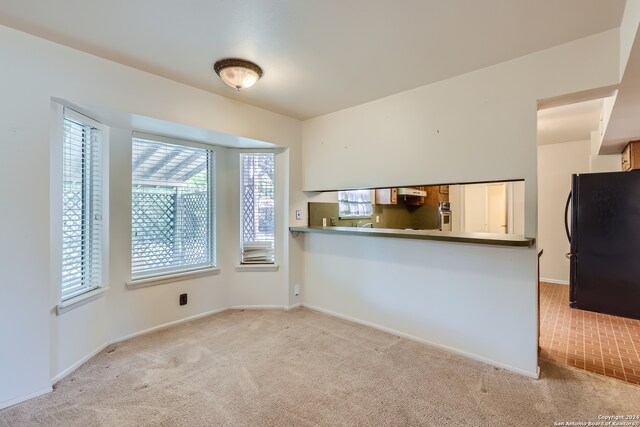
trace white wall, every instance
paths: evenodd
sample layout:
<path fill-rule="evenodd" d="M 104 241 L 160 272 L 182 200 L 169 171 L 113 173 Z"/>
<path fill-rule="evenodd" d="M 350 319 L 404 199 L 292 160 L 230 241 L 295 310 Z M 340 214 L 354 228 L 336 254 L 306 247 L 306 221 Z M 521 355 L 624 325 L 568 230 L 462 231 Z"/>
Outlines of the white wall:
<path fill-rule="evenodd" d="M 525 235 L 535 237 L 537 226 L 537 181 L 536 110 L 537 100 L 611 85 L 619 82 L 619 32 L 613 30 L 467 74 L 306 121 L 303 126 L 304 190 L 315 190 L 375 186 L 401 186 L 415 183 L 472 182 L 525 179 Z M 537 273 L 537 255 L 535 249 L 506 250 L 488 246 L 465 249 L 459 245 L 428 243 L 429 249 L 411 244 L 399 245 L 393 239 L 379 243 L 366 238 L 328 240 L 334 236 L 309 236 L 305 238 L 307 247 L 305 303 L 429 340 L 446 335 L 446 346 L 529 373 L 536 371 Z M 437 309 L 425 315 L 432 293 L 418 290 L 422 273 L 437 284 L 436 301 L 445 301 L 449 288 L 452 300 L 466 292 L 476 297 L 449 313 Z M 512 350 L 498 353 L 467 343 L 475 339 L 493 344 L 518 335 Z M 481 315 L 468 317 L 465 323 L 452 323 L 451 317 L 467 310 L 470 306 L 481 307 L 484 324 L 475 323 Z M 423 270 L 417 265 L 431 262 L 431 256 L 439 262 Z M 483 263 L 482 270 L 464 269 L 463 265 L 473 266 Z M 514 269 L 509 269 L 510 262 L 517 259 Z M 343 252 L 341 245 L 348 245 L 349 250 Z M 339 280 L 339 289 L 330 283 Z M 507 314 L 502 306 L 511 307 Z M 511 286 L 505 294 L 505 283 Z M 395 267 L 394 261 L 406 269 Z M 500 305 L 495 311 L 487 308 Z M 453 305 L 443 304 L 452 311 Z M 371 268 L 378 273 L 369 275 Z"/>
<path fill-rule="evenodd" d="M 288 166 L 288 150 L 277 150 L 275 159 L 276 167 L 275 197 L 276 233 L 275 251 L 277 271 L 264 272 L 247 269 L 236 271 L 236 267 L 240 265 L 240 242 L 237 236 L 230 236 L 225 246 L 225 250 L 231 258 L 229 265 L 233 276 L 228 289 L 229 305 L 233 307 L 258 306 L 275 307 L 289 307 L 286 289 L 282 287 L 282 283 L 288 283 L 287 258 L 288 224 L 279 220 L 280 215 L 286 212 L 288 208 L 285 190 L 285 177 L 282 173 Z M 240 201 L 238 197 L 240 193 L 239 164 L 239 150 L 229 150 L 229 155 L 227 160 L 229 189 L 231 196 L 227 199 L 232 201 L 227 205 L 228 219 L 223 225 L 230 230 L 240 230 Z"/>
<path fill-rule="evenodd" d="M 591 131 L 590 170 L 592 172 L 608 172 L 621 171 L 621 167 L 622 157 L 621 153 L 616 154 L 602 155 L 598 154 L 602 140 L 601 131 L 602 133 L 602 124 L 601 129 L 597 131 Z M 605 113 L 603 108 L 603 114 Z"/>
<path fill-rule="evenodd" d="M 252 295 L 251 304 L 288 306 L 299 300 L 292 295 L 293 283 L 303 283 L 302 241 L 291 239 L 285 231 L 287 223 L 305 224 L 306 216 L 298 223 L 292 219 L 296 209 L 306 210 L 306 196 L 300 191 L 301 181 L 300 154 L 301 122 L 121 65 L 0 26 L 0 48 L 2 63 L 0 70 L 0 130 L 3 134 L 0 161 L 0 189 L 5 197 L 0 215 L 0 222 L 6 224 L 0 244 L 0 299 L 8 302 L 0 314 L 0 335 L 5 343 L 12 343 L 0 353 L 0 408 L 50 389 L 51 379 L 65 372 L 104 343 L 160 325 L 218 309 L 229 304 L 228 285 L 255 286 L 261 274 L 270 283 L 262 294 Z M 285 173 L 282 196 L 291 202 L 280 218 L 283 257 L 277 283 L 266 273 L 236 274 L 233 268 L 238 260 L 224 256 L 224 244 L 238 237 L 235 231 L 219 223 L 218 233 L 222 274 L 129 291 L 123 283 L 129 279 L 130 126 L 120 124 L 111 130 L 111 178 L 110 289 L 105 296 L 60 316 L 53 314 L 52 295 L 57 285 L 49 280 L 49 179 L 50 103 L 52 97 L 63 98 L 84 108 L 85 112 L 112 110 L 269 142 L 288 148 L 284 161 L 291 166 Z M 222 178 L 218 195 L 233 205 L 235 195 L 225 190 Z M 182 292 L 189 292 L 189 305 L 178 307 L 177 296 Z M 219 220 L 224 220 L 225 211 L 219 213 Z M 12 208 L 4 206 L 10 199 Z"/>
<path fill-rule="evenodd" d="M 534 235 L 536 226 L 536 162 L 537 100 L 619 83 L 618 31 L 613 30 L 457 77 L 414 89 L 355 107 L 305 121 L 303 131 L 304 191 L 350 188 L 411 185 L 415 183 L 474 182 L 497 180 L 526 179 L 526 234 Z"/>
<path fill-rule="evenodd" d="M 569 276 L 569 261 L 564 257 L 569 250 L 569 244 L 566 236 L 564 222 L 564 211 L 567 198 L 571 188 L 571 175 L 577 173 L 584 173 L 589 172 L 590 164 L 590 141 L 586 140 L 558 144 L 542 145 L 538 147 L 538 236 L 538 248 L 545 251 L 540 260 L 540 276 L 543 281 L 568 284 Z"/>
<path fill-rule="evenodd" d="M 523 181 L 513 182 L 513 220 L 514 218 L 513 227 L 513 234 L 524 235 L 525 233 L 525 184 Z"/>
<path fill-rule="evenodd" d="M 440 346 L 467 356 L 531 376 L 536 376 L 536 323 L 530 320 L 535 313 L 536 288 L 529 284 L 529 278 L 536 275 L 536 266 L 530 259 L 536 252 L 530 249 L 512 248 L 375 237 L 308 234 L 306 238 L 306 306 L 384 329 L 397 334 Z M 495 258 L 501 259 L 500 270 L 496 271 Z"/>
<path fill-rule="evenodd" d="M 594 155 L 592 150 L 594 142 L 599 142 L 599 131 L 593 131 L 591 140 L 577 141 L 538 146 L 538 248 L 545 250 L 540 260 L 540 272 L 541 280 L 556 283 L 569 284 L 569 262 L 564 256 L 570 249 L 565 230 L 564 219 L 564 211 L 567 198 L 571 188 L 571 174 L 621 171 L 621 158 L 620 154 L 612 155 Z"/>

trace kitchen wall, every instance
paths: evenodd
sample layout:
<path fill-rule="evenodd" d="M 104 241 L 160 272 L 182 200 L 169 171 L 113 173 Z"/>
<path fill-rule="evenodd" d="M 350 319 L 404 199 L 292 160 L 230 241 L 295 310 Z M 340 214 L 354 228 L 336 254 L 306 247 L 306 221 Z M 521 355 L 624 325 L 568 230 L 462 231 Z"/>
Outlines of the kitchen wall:
<path fill-rule="evenodd" d="M 571 189 L 571 175 L 575 173 L 584 173 L 589 172 L 590 160 L 589 153 L 590 141 L 584 140 L 556 144 L 542 145 L 538 146 L 538 211 L 538 248 L 544 250 L 543 255 L 540 260 L 540 276 L 542 281 L 557 283 L 568 284 L 569 276 L 569 262 L 564 255 L 570 250 L 564 227 L 564 210 L 567 197 Z"/>
<path fill-rule="evenodd" d="M 371 222 L 374 228 L 384 228 L 403 229 L 408 228 L 426 230 L 438 228 L 438 213 L 436 208 L 427 205 L 419 206 L 414 206 L 402 204 L 392 205 L 385 205 L 373 204 L 373 216 L 369 218 L 363 218 L 360 223 L 367 223 Z M 331 225 L 330 219 L 335 217 L 335 225 L 349 227 L 353 226 L 361 220 L 357 219 L 340 219 L 338 203 L 309 202 L 309 226 L 323 226 L 323 219 L 326 219 L 328 227 Z"/>
<path fill-rule="evenodd" d="M 300 150 L 301 122 L 115 63 L 5 27 L 0 26 L 0 50 L 3 64 L 0 68 L 0 131 L 3 135 L 0 162 L 0 192 L 4 195 L 0 221 L 6 225 L 0 244 L 0 298 L 7 303 L 0 313 L 0 334 L 5 344 L 0 354 L 0 408 L 51 390 L 51 380 L 65 374 L 109 342 L 152 328 L 219 310 L 230 305 L 289 306 L 299 301 L 293 294 L 293 285 L 303 280 L 303 238 L 292 239 L 287 230 L 288 223 L 306 224 L 306 216 L 299 222 L 294 221 L 296 208 L 306 212 L 306 196 L 300 191 L 301 173 Z M 224 168 L 235 156 L 232 150 L 223 150 L 218 163 L 218 238 L 220 274 L 142 289 L 126 290 L 124 282 L 130 278 L 128 257 L 130 170 L 130 135 L 132 126 L 144 131 L 147 123 L 155 123 L 174 133 L 191 131 L 197 135 L 234 135 L 273 143 L 286 149 L 276 156 L 281 169 L 281 214 L 277 219 L 278 272 L 237 272 L 238 252 L 224 250 L 239 234 L 231 218 L 239 202 L 233 189 L 234 171 Z M 98 112 L 111 128 L 111 177 L 110 290 L 102 297 L 60 316 L 55 314 L 57 284 L 50 278 L 50 137 L 52 97 L 63 98 L 81 107 L 85 113 Z M 180 292 L 189 292 L 189 305 L 178 307 L 177 299 Z"/>
<path fill-rule="evenodd" d="M 542 281 L 561 284 L 569 284 L 569 260 L 565 258 L 565 254 L 569 252 L 570 248 L 566 235 L 564 221 L 564 211 L 567 198 L 571 188 L 571 175 L 579 173 L 620 171 L 621 160 L 620 155 L 608 155 L 602 156 L 594 155 L 591 149 L 593 140 L 599 141 L 599 131 L 593 131 L 591 140 L 576 141 L 538 146 L 538 248 L 544 250 L 543 255 L 540 260 L 540 276 Z"/>
<path fill-rule="evenodd" d="M 310 191 L 366 187 L 403 186 L 415 183 L 470 182 L 517 179 L 525 179 L 525 236 L 537 237 L 537 173 L 536 118 L 537 100 L 611 85 L 619 82 L 619 30 L 612 30 L 467 74 L 306 121 L 303 125 L 304 190 Z M 396 240 L 354 236 L 337 239 L 331 235 L 311 235 L 305 236 L 305 304 L 384 329 L 392 330 L 533 376 L 537 369 L 537 254 L 535 249 L 514 249 L 432 242 L 403 245 Z M 500 345 L 504 342 L 512 343 L 510 351 Z M 389 144 L 393 144 L 393 157 L 389 157 Z M 426 315 L 425 305 L 435 310 Z M 464 315 L 462 322 L 451 320 Z"/>

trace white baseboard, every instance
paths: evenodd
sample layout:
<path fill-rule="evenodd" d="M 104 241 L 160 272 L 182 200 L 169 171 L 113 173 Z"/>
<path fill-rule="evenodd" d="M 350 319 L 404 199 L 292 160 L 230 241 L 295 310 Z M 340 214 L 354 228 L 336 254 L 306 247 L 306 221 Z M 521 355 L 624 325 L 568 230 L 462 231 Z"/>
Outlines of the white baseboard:
<path fill-rule="evenodd" d="M 124 341 L 138 336 L 164 329 L 183 323 L 214 314 L 227 310 L 226 306 L 225 308 L 218 309 L 181 319 L 163 324 L 150 328 L 122 337 L 114 339 L 103 344 L 83 357 L 72 365 L 53 377 L 51 380 L 52 385 L 58 382 L 73 372 L 86 362 L 105 349 L 109 345 Z"/>
<path fill-rule="evenodd" d="M 184 323 L 215 314 L 228 310 L 228 307 L 225 307 L 213 310 L 185 318 L 169 322 L 156 326 L 140 331 L 118 338 L 114 339 L 109 342 L 109 345 L 121 342 L 138 336 L 143 335 L 154 332 Z"/>
<path fill-rule="evenodd" d="M 50 392 L 54 389 L 50 386 L 20 397 L 7 400 L 0 402 L 0 410 L 20 403 L 42 395 Z"/>
<path fill-rule="evenodd" d="M 64 370 L 51 379 L 51 384 L 53 385 L 65 377 L 70 374 L 78 368 L 83 364 L 106 348 L 109 344 L 109 342 L 105 342 L 73 364 L 69 367 Z"/>
<path fill-rule="evenodd" d="M 303 304 L 301 303 L 296 303 L 296 304 L 286 307 L 285 306 L 285 310 L 289 311 L 303 306 Z"/>
<path fill-rule="evenodd" d="M 487 358 L 471 353 L 424 339 L 389 328 L 332 311 L 305 303 L 303 306 L 312 310 L 320 312 L 332 316 L 379 330 L 414 341 L 431 346 L 445 350 L 465 357 L 474 360 L 511 371 L 525 376 L 537 379 L 539 376 L 539 369 L 533 372 L 512 366 Z"/>
<path fill-rule="evenodd" d="M 541 282 L 545 282 L 554 284 L 569 285 L 570 283 L 569 281 L 563 280 L 552 279 L 544 278 L 540 278 L 539 281 Z"/>
<path fill-rule="evenodd" d="M 228 309 L 235 310 L 282 310 L 287 308 L 287 306 L 279 305 L 238 305 L 234 306 L 229 306 Z"/>

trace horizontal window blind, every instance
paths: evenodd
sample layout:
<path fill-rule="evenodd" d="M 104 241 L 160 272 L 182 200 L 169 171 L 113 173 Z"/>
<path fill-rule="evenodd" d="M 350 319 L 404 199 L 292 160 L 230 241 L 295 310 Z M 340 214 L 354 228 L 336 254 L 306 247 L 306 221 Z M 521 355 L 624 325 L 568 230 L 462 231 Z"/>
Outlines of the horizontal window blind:
<path fill-rule="evenodd" d="M 347 191 L 338 191 L 339 215 L 341 217 L 371 217 L 373 212 L 371 194 L 371 190 L 351 190 Z"/>
<path fill-rule="evenodd" d="M 62 297 L 63 301 L 102 286 L 102 163 L 102 132 L 98 129 L 82 122 L 75 117 L 65 115 L 63 134 L 63 157 L 62 250 Z"/>
<path fill-rule="evenodd" d="M 133 278 L 149 277 L 183 271 L 214 266 L 214 247 L 213 224 L 214 219 L 213 194 L 215 186 L 215 152 L 201 148 L 133 138 L 132 145 L 132 272 Z"/>
<path fill-rule="evenodd" d="M 273 153 L 240 153 L 241 206 L 241 264 L 261 264 L 274 263 L 275 198 L 275 183 L 274 179 L 275 167 L 275 158 Z"/>

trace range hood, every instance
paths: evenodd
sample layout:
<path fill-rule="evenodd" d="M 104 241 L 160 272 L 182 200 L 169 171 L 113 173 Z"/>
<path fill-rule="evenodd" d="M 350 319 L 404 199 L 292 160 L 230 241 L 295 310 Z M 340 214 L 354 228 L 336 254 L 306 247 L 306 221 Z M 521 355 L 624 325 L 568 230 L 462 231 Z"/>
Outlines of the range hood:
<path fill-rule="evenodd" d="M 409 196 L 420 197 L 424 197 L 427 195 L 426 191 L 421 190 L 416 188 L 407 187 L 405 188 L 398 188 L 397 191 L 397 195 L 400 196 Z"/>

